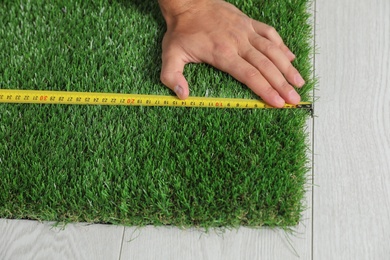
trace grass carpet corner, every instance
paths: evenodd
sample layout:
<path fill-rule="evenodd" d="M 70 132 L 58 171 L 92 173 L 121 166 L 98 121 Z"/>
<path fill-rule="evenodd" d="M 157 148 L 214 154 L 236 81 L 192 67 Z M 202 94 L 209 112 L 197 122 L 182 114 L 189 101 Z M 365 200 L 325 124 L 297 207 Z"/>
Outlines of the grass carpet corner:
<path fill-rule="evenodd" d="M 305 207 L 302 200 L 307 182 L 308 148 L 305 122 L 309 113 L 299 110 L 234 110 L 190 108 L 0 104 L 0 217 L 71 222 L 109 223 L 128 225 L 174 225 L 184 227 L 202 227 L 273 226 L 286 227 L 297 224 Z M 156 1 L 107 0 L 93 1 L 72 0 L 66 1 L 53 0 L 19 1 L 3 0 L 0 5 L 0 88 L 25 89 L 39 89 L 173 95 L 159 80 L 161 61 L 161 41 L 166 27 Z M 251 17 L 274 26 L 298 58 L 293 62 L 308 83 L 299 91 L 304 101 L 308 101 L 314 84 L 311 74 L 311 27 L 308 21 L 308 0 L 244 0 L 233 0 L 234 4 Z M 193 96 L 206 96 L 244 98 L 256 98 L 251 91 L 228 75 L 204 64 L 198 65 L 186 65 L 185 72 Z"/>

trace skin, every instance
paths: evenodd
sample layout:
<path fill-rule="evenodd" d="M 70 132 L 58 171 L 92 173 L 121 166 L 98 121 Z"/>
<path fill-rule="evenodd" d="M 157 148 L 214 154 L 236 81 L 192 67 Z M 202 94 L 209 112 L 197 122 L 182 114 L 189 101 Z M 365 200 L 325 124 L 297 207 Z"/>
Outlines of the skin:
<path fill-rule="evenodd" d="M 291 63 L 296 56 L 290 51 L 274 28 L 248 17 L 233 5 L 221 0 L 159 0 L 161 10 L 167 24 L 167 29 L 162 44 L 162 64 L 161 79 L 162 83 L 174 91 L 180 99 L 186 99 L 189 95 L 188 83 L 183 74 L 184 66 L 189 63 L 207 63 L 229 74 L 247 86 L 267 103 L 275 107 L 283 107 L 284 103 L 296 104 L 300 102 L 300 97 L 293 86 L 302 87 L 305 82 L 299 73 Z"/>

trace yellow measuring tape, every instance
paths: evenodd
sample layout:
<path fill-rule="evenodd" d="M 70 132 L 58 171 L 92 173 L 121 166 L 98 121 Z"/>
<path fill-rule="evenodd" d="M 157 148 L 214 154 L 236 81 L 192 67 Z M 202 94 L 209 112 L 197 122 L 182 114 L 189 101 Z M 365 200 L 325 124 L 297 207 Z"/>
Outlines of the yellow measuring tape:
<path fill-rule="evenodd" d="M 55 91 L 45 90 L 26 90 L 0 89 L 0 103 L 18 103 L 41 104 L 59 104 L 82 105 L 113 105 L 136 106 L 154 106 L 177 107 L 193 107 L 216 108 L 253 108 L 251 109 L 274 108 L 261 100 L 228 98 L 202 97 L 190 97 L 185 100 L 181 100 L 173 96 L 151 95 L 132 94 L 110 93 L 82 92 Z M 297 105 L 285 104 L 284 108 L 312 109 L 312 104 L 309 102 L 301 102 Z"/>

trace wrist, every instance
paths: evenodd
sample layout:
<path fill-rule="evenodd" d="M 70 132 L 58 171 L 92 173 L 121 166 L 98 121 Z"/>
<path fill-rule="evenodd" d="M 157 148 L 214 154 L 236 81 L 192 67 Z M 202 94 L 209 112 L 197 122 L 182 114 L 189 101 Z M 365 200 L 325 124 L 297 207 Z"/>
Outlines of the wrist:
<path fill-rule="evenodd" d="M 177 17 L 189 12 L 195 12 L 202 6 L 206 3 L 210 1 L 208 0 L 158 0 L 159 5 L 163 16 L 168 26 L 168 27 L 174 23 Z"/>

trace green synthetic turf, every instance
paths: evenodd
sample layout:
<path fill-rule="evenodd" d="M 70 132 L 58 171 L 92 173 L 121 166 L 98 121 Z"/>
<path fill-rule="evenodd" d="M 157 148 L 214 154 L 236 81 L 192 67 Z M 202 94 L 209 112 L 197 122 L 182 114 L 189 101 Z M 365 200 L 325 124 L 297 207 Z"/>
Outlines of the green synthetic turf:
<path fill-rule="evenodd" d="M 259 226 L 264 225 L 285 227 L 297 224 L 305 206 L 302 201 L 308 179 L 307 136 L 305 126 L 308 112 L 295 110 L 225 110 L 194 108 L 170 108 L 0 104 L 0 218 L 22 218 L 65 222 L 80 221 L 133 225 L 162 224 L 209 227 Z M 159 82 L 161 46 L 165 25 L 156 1 L 107 0 L 93 1 L 73 0 L 27 1 L 2 0 L 0 4 L 0 88 L 65 90 L 174 95 Z M 311 30 L 307 15 L 308 0 L 236 0 L 232 2 L 250 16 L 276 27 L 297 58 L 294 64 L 308 82 L 300 92 L 304 101 L 309 100 L 314 83 L 311 77 Z M 200 96 L 255 98 L 250 90 L 227 75 L 207 65 L 191 65 L 186 66 L 185 73 L 190 85 L 191 95 Z"/>

